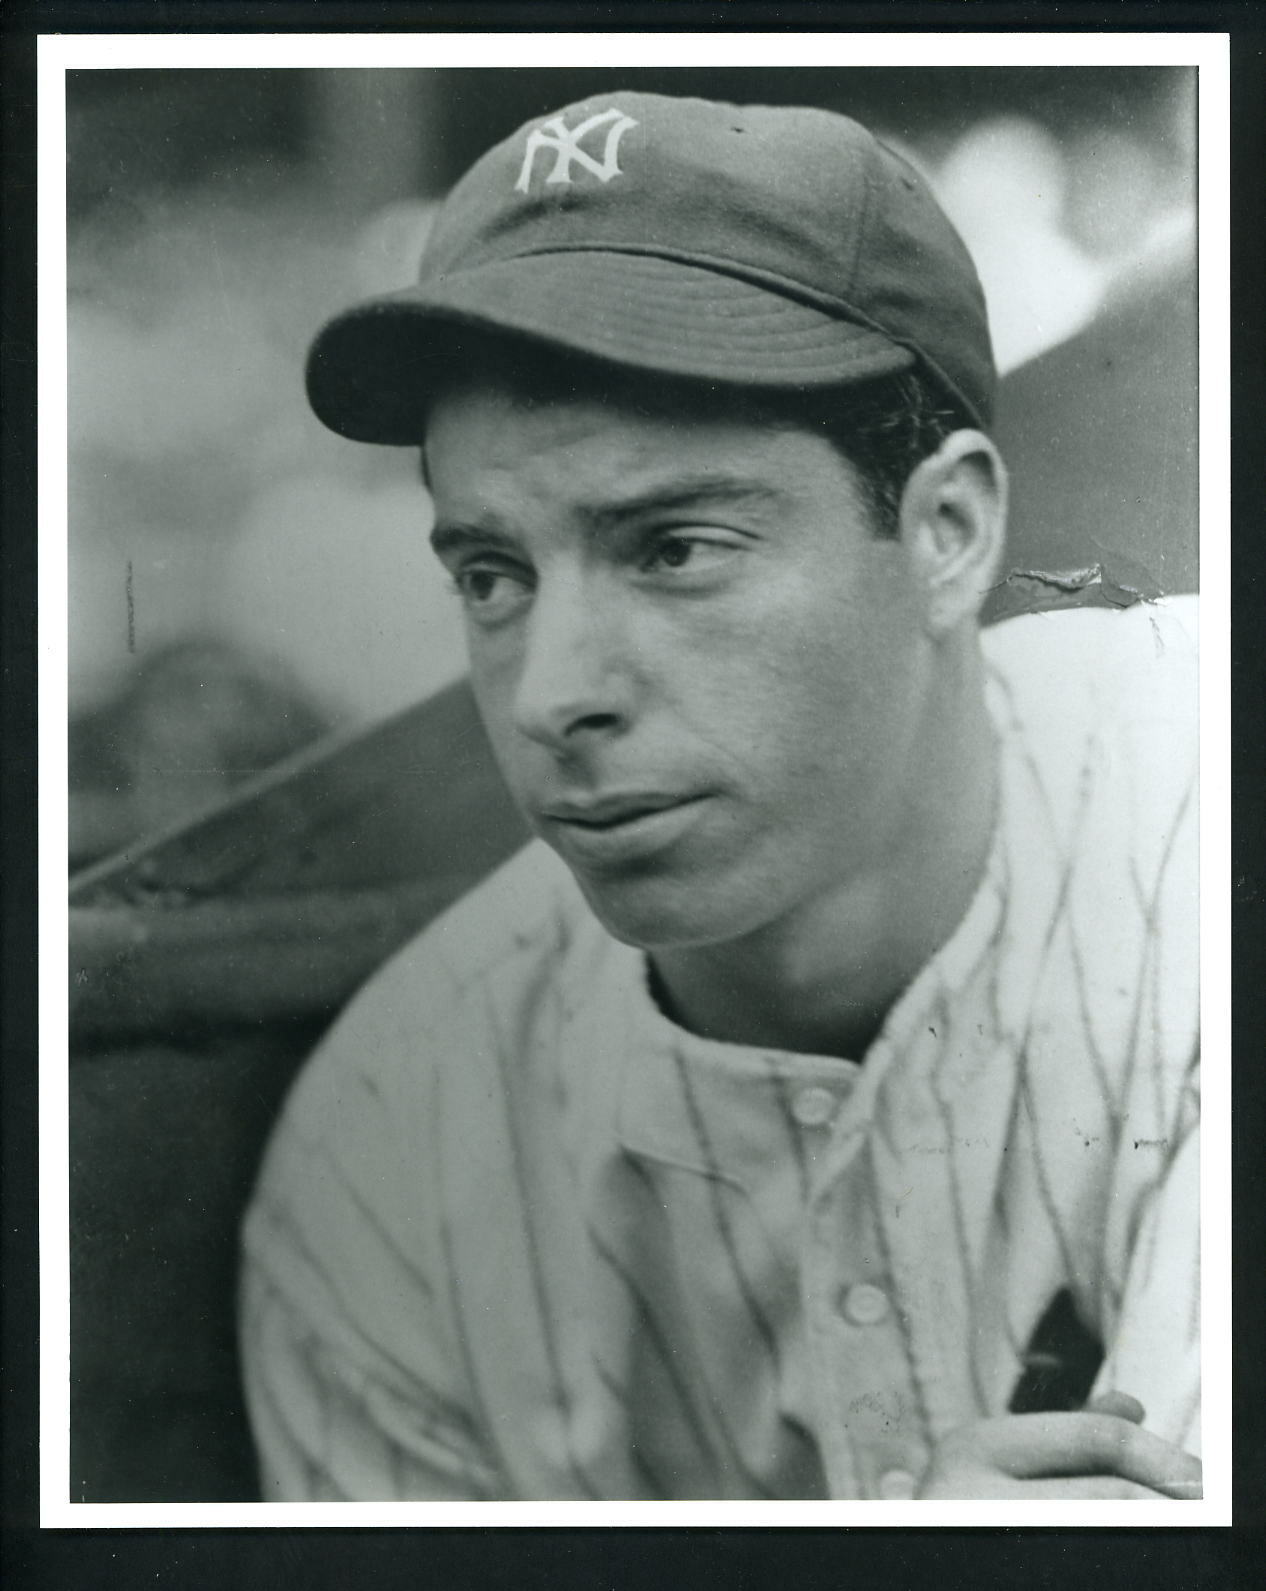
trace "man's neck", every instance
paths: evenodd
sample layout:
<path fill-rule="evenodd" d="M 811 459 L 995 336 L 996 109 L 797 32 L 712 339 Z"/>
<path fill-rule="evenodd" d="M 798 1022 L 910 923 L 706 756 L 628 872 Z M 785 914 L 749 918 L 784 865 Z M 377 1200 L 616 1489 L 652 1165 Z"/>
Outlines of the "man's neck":
<path fill-rule="evenodd" d="M 921 793 L 897 847 L 871 870 L 742 939 L 709 946 L 656 952 L 652 958 L 657 995 L 670 1016 L 692 1032 L 724 1041 L 861 1060 L 895 1001 L 957 928 L 979 884 L 987 862 L 994 822 L 996 753 L 991 723 L 980 695 L 973 693 L 971 705 L 922 766 Z"/>

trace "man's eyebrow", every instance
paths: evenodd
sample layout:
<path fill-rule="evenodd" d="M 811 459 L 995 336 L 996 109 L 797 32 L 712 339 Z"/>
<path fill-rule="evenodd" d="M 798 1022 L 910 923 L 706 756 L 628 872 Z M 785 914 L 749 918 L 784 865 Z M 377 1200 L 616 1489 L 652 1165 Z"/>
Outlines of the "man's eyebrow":
<path fill-rule="evenodd" d="M 785 505 L 786 493 L 756 478 L 725 476 L 706 471 L 694 476 L 676 478 L 657 486 L 629 492 L 625 498 L 613 501 L 608 498 L 573 510 L 576 520 L 592 534 L 603 535 L 633 520 L 656 514 L 696 510 L 709 504 L 766 508 Z M 429 536 L 433 550 L 441 557 L 470 547 L 519 553 L 523 550 L 516 538 L 494 525 L 478 525 L 437 521 Z"/>
<path fill-rule="evenodd" d="M 491 549 L 508 552 L 521 552 L 521 546 L 513 537 L 494 527 L 475 527 L 460 523 L 437 522 L 430 533 L 430 543 L 435 553 L 440 556 L 467 548 Z"/>
<path fill-rule="evenodd" d="M 656 513 L 695 509 L 708 504 L 767 508 L 786 504 L 786 493 L 757 478 L 722 475 L 706 471 L 694 476 L 678 477 L 659 486 L 631 492 L 624 500 L 605 501 L 582 510 L 582 517 L 599 530 L 610 528 L 630 519 Z"/>

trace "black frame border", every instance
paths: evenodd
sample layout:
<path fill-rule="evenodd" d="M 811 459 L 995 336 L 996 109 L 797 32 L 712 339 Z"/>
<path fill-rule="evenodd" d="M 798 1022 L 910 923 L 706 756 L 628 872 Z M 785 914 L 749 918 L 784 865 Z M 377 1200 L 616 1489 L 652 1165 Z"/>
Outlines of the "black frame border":
<path fill-rule="evenodd" d="M 279 1576 L 306 1585 L 464 1588 L 718 1583 L 744 1591 L 793 1577 L 805 1589 L 864 1577 L 874 1585 L 1024 1586 L 1043 1591 L 1118 1582 L 1213 1591 L 1259 1583 L 1266 1558 L 1266 1264 L 1261 1246 L 1266 1219 L 1266 1071 L 1260 1061 L 1266 961 L 1266 739 L 1260 719 L 1266 694 L 1266 652 L 1261 645 L 1266 495 L 1259 430 L 1266 407 L 1266 185 L 1260 180 L 1266 137 L 1266 0 L 1121 0 L 1114 4 L 1028 0 L 800 0 L 794 3 L 615 0 L 588 4 L 528 0 L 40 0 L 5 0 L 0 10 L 0 158 L 3 162 L 0 403 L 0 730 L 4 752 L 0 791 L 0 992 L 0 1205 L 2 1416 L 0 1420 L 0 1571 L 18 1591 L 156 1584 L 270 1589 Z M 1234 1086 L 1235 1308 L 1235 1525 L 1229 1529 L 543 1529 L 294 1529 L 40 1530 L 38 1526 L 38 1370 L 36 877 L 35 196 L 35 42 L 38 34 L 450 31 L 491 33 L 531 31 L 807 31 L 1226 32 L 1231 37 L 1232 149 L 1232 494 L 1236 525 L 1232 565 Z"/>

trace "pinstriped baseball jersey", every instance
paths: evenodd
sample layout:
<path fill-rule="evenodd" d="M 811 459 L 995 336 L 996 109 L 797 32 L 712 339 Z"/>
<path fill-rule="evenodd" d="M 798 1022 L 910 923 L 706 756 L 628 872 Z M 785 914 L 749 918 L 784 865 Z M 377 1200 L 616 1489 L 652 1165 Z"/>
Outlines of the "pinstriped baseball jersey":
<path fill-rule="evenodd" d="M 999 810 L 988 866 L 959 928 L 902 995 L 865 1056 L 798 1055 L 705 1040 L 674 1025 L 653 1002 L 642 954 L 608 937 L 553 854 L 533 845 L 395 958 L 345 1014 L 298 1083 L 272 1144 L 246 1226 L 241 1325 L 247 1388 L 269 1498 L 842 1498 L 910 1495 L 939 1437 L 961 1422 L 1006 1411 L 1037 1322 L 1063 1290 L 1107 1352 L 1098 1383 L 1135 1393 L 1157 1434 L 1198 1451 L 1197 1007 L 1194 603 L 1023 617 L 983 639 L 1000 763 Z"/>

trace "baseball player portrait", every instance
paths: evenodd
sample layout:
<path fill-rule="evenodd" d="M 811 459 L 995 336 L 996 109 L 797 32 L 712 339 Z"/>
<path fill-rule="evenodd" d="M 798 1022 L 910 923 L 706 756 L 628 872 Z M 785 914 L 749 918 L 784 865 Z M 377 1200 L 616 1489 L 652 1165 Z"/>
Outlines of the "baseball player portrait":
<path fill-rule="evenodd" d="M 1025 615 L 981 627 L 1008 533 L 1008 465 L 992 437 L 996 374 L 985 302 L 971 256 L 919 173 L 856 122 L 837 113 L 612 91 L 534 119 L 480 157 L 442 203 L 413 286 L 349 308 L 315 336 L 306 381 L 315 414 L 344 438 L 419 453 L 418 519 L 461 604 L 474 693 L 501 775 L 533 832 L 531 843 L 401 950 L 364 986 L 301 1072 L 274 1132 L 244 1228 L 239 1341 L 265 1500 L 1190 1498 L 1200 1495 L 1195 659 L 1187 600 Z"/>

